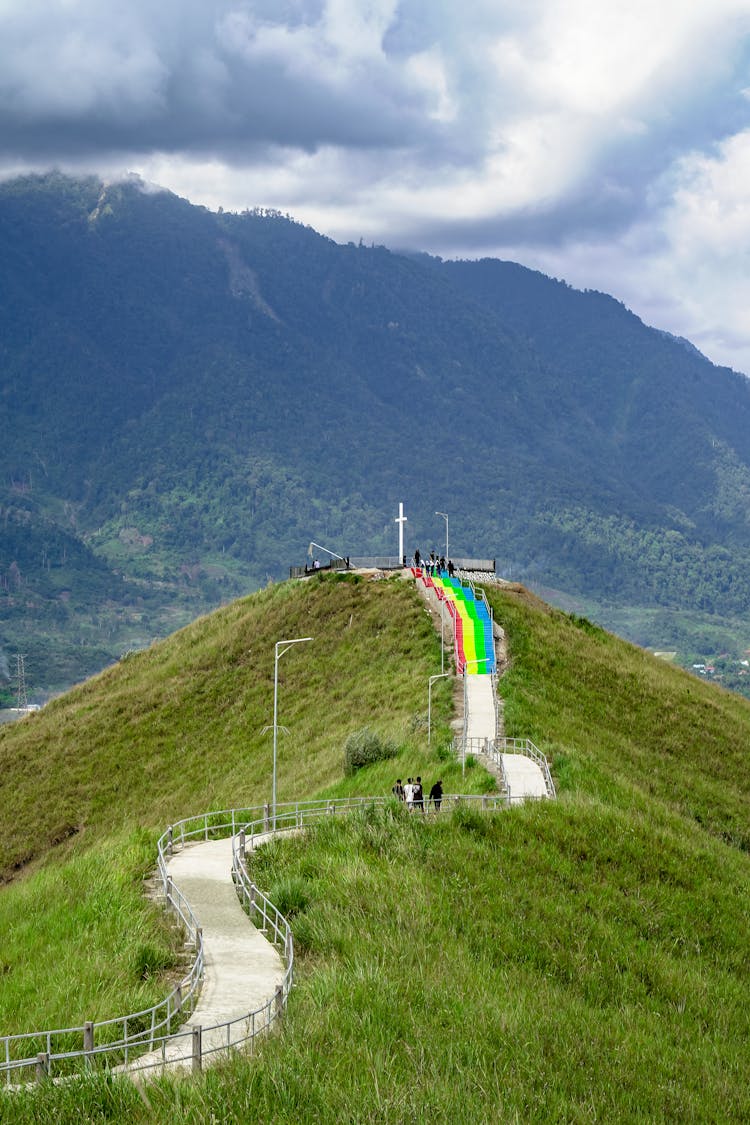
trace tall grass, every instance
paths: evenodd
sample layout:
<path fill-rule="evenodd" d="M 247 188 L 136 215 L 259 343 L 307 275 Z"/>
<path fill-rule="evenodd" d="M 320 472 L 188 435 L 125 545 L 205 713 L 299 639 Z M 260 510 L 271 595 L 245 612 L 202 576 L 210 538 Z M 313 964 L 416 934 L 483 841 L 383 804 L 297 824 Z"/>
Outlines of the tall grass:
<path fill-rule="evenodd" d="M 750 852 L 750 788 L 747 771 L 747 749 L 750 744 L 750 704 L 743 698 L 701 681 L 579 618 L 554 610 L 526 592 L 487 589 L 496 615 L 511 633 L 512 664 L 502 684 L 507 732 L 531 736 L 550 756 L 561 792 L 589 793 L 625 808 L 666 806 L 731 845 Z"/>
<path fill-rule="evenodd" d="M 27 1092 L 13 1102 L 14 1120 L 208 1121 L 608 1121 L 747 1121 L 749 1117 L 750 857 L 747 850 L 748 796 L 745 749 L 750 731 L 750 705 L 662 664 L 579 618 L 554 611 L 520 589 L 489 593 L 509 637 L 512 665 L 503 683 L 507 733 L 530 736 L 551 756 L 560 798 L 490 816 L 466 809 L 431 819 L 408 815 L 397 805 L 342 822 L 331 817 L 304 836 L 277 841 L 256 855 L 255 878 L 292 912 L 299 972 L 282 1033 L 267 1040 L 254 1059 L 237 1058 L 197 1081 L 162 1078 L 142 1091 L 124 1081 L 91 1079 L 67 1088 Z M 355 613 L 370 640 L 374 689 L 353 721 L 350 708 L 325 711 L 342 733 L 325 751 L 312 739 L 311 762 L 285 775 L 285 795 L 311 795 L 305 775 L 329 793 L 387 791 L 397 774 L 443 772 L 446 790 L 459 788 L 456 765 L 445 757 L 448 692 L 439 695 L 437 736 L 429 755 L 421 727 L 427 678 L 439 662 L 439 647 L 413 590 L 396 583 L 344 587 L 323 583 L 309 595 L 314 612 Z M 341 780 L 344 735 L 358 726 L 383 722 L 392 681 L 397 722 L 379 728 L 400 744 L 399 756 Z M 290 604 L 296 616 L 278 618 L 279 637 L 311 634 L 293 589 L 268 596 Z M 331 681 L 319 669 L 295 718 L 301 724 Z M 377 636 L 380 598 L 395 606 L 394 627 Z M 409 643 L 409 692 L 402 697 L 403 643 Z M 488 779 L 470 769 L 465 783 L 480 789 Z M 341 668 L 361 646 L 350 636 Z M 397 621 L 413 622 L 399 643 Z M 179 711 L 168 720 L 179 730 Z M 200 670 L 212 682 L 210 663 Z"/>
<path fill-rule="evenodd" d="M 376 583 L 336 577 L 273 587 L 207 617 L 142 654 L 131 657 L 47 707 L 35 718 L 0 732 L 0 851 L 6 876 L 16 875 L 0 892 L 0 1035 L 72 1024 L 134 1011 L 163 997 L 169 989 L 168 973 L 143 976 L 137 967 L 152 956 L 168 966 L 182 945 L 179 934 L 165 935 L 163 916 L 142 897 L 142 871 L 154 865 L 156 834 L 174 819 L 215 808 L 260 804 L 270 799 L 272 739 L 260 731 L 273 717 L 273 645 L 278 638 L 314 635 L 304 654 L 291 649 L 280 664 L 280 720 L 290 731 L 279 736 L 278 800 L 310 797 L 323 787 L 329 792 L 367 793 L 373 785 L 390 792 L 390 773 L 366 771 L 340 786 L 346 733 L 368 723 L 399 744 L 392 768 L 428 761 L 422 722 L 428 676 L 439 668 L 440 645 L 413 587 L 399 580 Z M 451 697 L 434 692 L 435 732 L 445 740 Z M 470 784 L 481 789 L 484 774 L 473 770 Z"/>
<path fill-rule="evenodd" d="M 144 876 L 154 866 L 155 836 L 139 831 L 120 837 L 58 865 L 50 865 L 29 878 L 8 886 L 0 896 L 0 991 L 1 1033 L 8 1034 L 47 1028 L 63 1028 L 145 1009 L 166 995 L 165 972 L 183 976 L 182 933 L 172 923 L 163 909 L 144 897 Z M 80 1036 L 68 1049 L 81 1049 Z"/>
<path fill-rule="evenodd" d="M 145 1091 L 148 1105 L 132 1086 L 101 1081 L 58 1099 L 39 1093 L 17 1101 L 18 1121 L 47 1104 L 69 1121 L 82 1109 L 116 1121 L 206 1121 L 291 1122 L 336 1121 L 744 1121 L 750 1111 L 746 1047 L 750 1023 L 746 998 L 750 975 L 746 866 L 738 852 L 719 865 L 720 843 L 694 829 L 686 836 L 679 822 L 654 825 L 648 816 L 629 815 L 587 798 L 488 815 L 464 809 L 432 819 L 408 815 L 399 806 L 320 824 L 300 838 L 279 841 L 256 855 L 254 876 L 261 885 L 294 888 L 298 980 L 283 1032 L 266 1043 L 255 1060 L 239 1059 L 196 1082 L 163 1081 Z"/>

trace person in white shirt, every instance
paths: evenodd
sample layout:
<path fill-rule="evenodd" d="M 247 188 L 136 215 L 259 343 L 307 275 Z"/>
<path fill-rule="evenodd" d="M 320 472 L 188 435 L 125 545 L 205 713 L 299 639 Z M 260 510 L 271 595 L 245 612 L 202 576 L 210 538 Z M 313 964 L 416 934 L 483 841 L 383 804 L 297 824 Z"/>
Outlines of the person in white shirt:
<path fill-rule="evenodd" d="M 415 786 L 411 777 L 409 777 L 406 784 L 404 787 L 404 798 L 407 809 L 412 810 L 413 806 Z"/>

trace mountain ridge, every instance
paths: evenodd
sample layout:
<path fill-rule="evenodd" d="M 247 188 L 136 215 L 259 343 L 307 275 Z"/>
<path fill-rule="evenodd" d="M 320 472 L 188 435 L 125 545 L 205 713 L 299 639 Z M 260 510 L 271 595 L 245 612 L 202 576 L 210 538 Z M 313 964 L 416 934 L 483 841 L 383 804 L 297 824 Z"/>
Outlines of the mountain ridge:
<path fill-rule="evenodd" d="M 511 262 L 452 262 L 333 241 L 276 212 L 214 213 L 132 181 L 110 185 L 55 174 L 0 184 L 0 423 L 7 440 L 2 453 L 0 588 L 5 618 L 0 645 L 10 652 L 30 642 L 43 665 L 45 648 L 66 649 L 61 684 L 95 669 L 105 649 L 113 657 L 242 592 L 284 575 L 313 539 L 343 553 L 394 553 L 393 515 L 400 499 L 407 507 L 407 549 L 438 547 L 443 533 L 432 512 L 451 508 L 451 541 L 457 553 L 497 557 L 500 571 L 599 599 L 743 616 L 750 601 L 744 558 L 750 543 L 750 388 L 745 377 L 717 367 L 641 321 L 608 295 L 582 292 Z M 89 556 L 109 574 L 107 594 L 89 589 Z M 83 551 L 47 548 L 50 537 L 79 539 Z M 22 555 L 21 591 L 11 589 L 10 569 Z"/>

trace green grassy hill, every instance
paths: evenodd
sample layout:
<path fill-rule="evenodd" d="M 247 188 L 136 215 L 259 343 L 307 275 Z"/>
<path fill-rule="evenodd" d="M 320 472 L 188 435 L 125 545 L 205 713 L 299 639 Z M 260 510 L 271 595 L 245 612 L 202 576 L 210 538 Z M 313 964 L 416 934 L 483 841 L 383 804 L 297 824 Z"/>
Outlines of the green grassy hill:
<path fill-rule="evenodd" d="M 252 1059 L 237 1059 L 196 1081 L 161 1080 L 146 1090 L 94 1078 L 0 1102 L 9 1120 L 216 1121 L 745 1121 L 750 1115 L 747 996 L 750 973 L 749 704 L 670 667 L 582 620 L 551 609 L 519 587 L 488 592 L 509 638 L 512 665 L 502 684 L 508 734 L 529 734 L 551 759 L 560 799 L 490 816 L 461 811 L 437 821 L 375 812 L 269 846 L 257 859 L 256 880 L 290 911 L 297 944 L 298 979 L 284 1026 Z M 221 611 L 111 670 L 13 730 L 0 732 L 4 867 L 27 861 L 0 895 L 0 928 L 5 935 L 29 905 L 60 897 L 59 916 L 66 919 L 97 893 L 105 920 L 128 890 L 139 925 L 135 946 L 117 956 L 124 980 L 112 983 L 107 1003 L 127 1006 L 131 988 L 159 988 L 159 975 L 143 973 L 143 946 L 152 945 L 168 960 L 170 935 L 158 933 L 158 915 L 138 912 L 137 891 L 158 826 L 209 806 L 254 803 L 269 794 L 270 747 L 258 731 L 270 719 L 274 640 L 314 634 L 316 641 L 284 656 L 280 717 L 292 733 L 281 741 L 280 799 L 340 791 L 384 792 L 394 772 L 444 773 L 448 789 L 458 789 L 459 771 L 443 757 L 449 690 L 439 697 L 441 728 L 432 758 L 423 749 L 426 678 L 439 668 L 439 642 L 410 583 L 335 579 L 275 587 Z M 341 747 L 346 732 L 367 723 L 398 739 L 401 757 L 341 780 Z M 24 994 L 28 1001 L 51 988 L 38 962 L 84 975 L 72 941 L 40 951 Z M 3 1031 L 15 1017 L 24 950 L 3 946 L 0 1000 Z M 73 995 L 92 1014 L 94 981 L 69 984 L 68 1014 Z M 90 917 L 81 921 L 88 942 L 107 944 Z M 50 849 L 66 823 L 81 830 Z M 478 792 L 488 780 L 473 769 L 468 780 Z M 66 811 L 50 829 L 51 805 Z"/>

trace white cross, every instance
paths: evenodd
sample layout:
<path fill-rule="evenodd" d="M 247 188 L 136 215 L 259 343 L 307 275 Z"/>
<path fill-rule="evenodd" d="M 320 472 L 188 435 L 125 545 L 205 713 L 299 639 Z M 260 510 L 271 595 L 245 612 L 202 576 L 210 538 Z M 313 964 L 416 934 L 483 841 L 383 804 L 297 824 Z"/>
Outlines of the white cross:
<path fill-rule="evenodd" d="M 404 545 L 403 541 L 404 533 L 404 524 L 407 520 L 403 513 L 403 502 L 399 502 L 399 516 L 393 521 L 399 524 L 399 566 L 404 559 Z"/>

